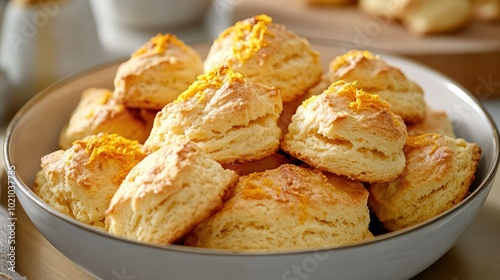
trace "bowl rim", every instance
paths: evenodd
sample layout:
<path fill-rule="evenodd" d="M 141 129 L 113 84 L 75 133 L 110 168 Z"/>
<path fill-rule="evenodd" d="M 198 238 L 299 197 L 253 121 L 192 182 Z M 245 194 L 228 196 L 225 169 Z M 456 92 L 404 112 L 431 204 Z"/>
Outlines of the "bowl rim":
<path fill-rule="evenodd" d="M 175 252 L 203 255 L 224 256 L 280 256 L 294 254 L 304 254 L 328 251 L 342 251 L 376 244 L 407 235 L 439 222 L 467 205 L 482 192 L 486 191 L 495 178 L 499 165 L 500 151 L 499 132 L 491 116 L 479 99 L 457 82 L 446 75 L 424 64 L 401 55 L 374 48 L 363 48 L 377 54 L 386 55 L 416 66 L 437 76 L 455 87 L 460 93 L 461 97 L 465 94 L 473 103 L 484 114 L 493 133 L 493 150 L 497 152 L 493 154 L 493 164 L 480 184 L 466 198 L 456 205 L 442 213 L 430 219 L 400 230 L 377 235 L 373 239 L 365 240 L 352 244 L 332 248 L 300 249 L 277 251 L 240 252 L 235 251 L 193 247 L 175 244 L 163 245 L 152 244 L 128 239 L 110 234 L 104 231 L 81 222 L 57 211 L 43 201 L 15 173 L 11 177 L 16 186 L 16 193 L 19 188 L 31 201 L 50 215 L 57 219 L 88 232 L 116 241 L 124 242 L 134 246 L 145 246 L 149 249 L 163 250 Z M 128 57 L 122 57 L 89 68 L 58 80 L 36 94 L 14 115 L 7 127 L 3 147 L 5 166 L 3 172 L 8 172 L 13 165 L 10 158 L 10 145 L 11 135 L 22 118 L 30 109 L 52 92 L 92 73 L 100 71 L 117 66 Z M 337 47 L 342 43 L 350 44 L 349 42 L 317 37 L 305 37 L 312 45 L 321 44 L 325 46 Z M 191 46 L 209 43 L 204 41 L 190 43 Z"/>

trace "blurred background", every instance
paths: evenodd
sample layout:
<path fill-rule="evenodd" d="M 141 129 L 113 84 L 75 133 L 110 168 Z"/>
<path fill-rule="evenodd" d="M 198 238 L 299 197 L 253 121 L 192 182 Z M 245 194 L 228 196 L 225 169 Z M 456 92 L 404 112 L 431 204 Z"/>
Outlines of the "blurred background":
<path fill-rule="evenodd" d="M 496 97 L 500 95 L 500 0 L 439 0 L 429 1 L 363 0 L 252 0 L 44 0 L 0 0 L 0 124 L 5 126 L 23 104 L 42 89 L 62 78 L 96 65 L 119 59 L 124 59 L 156 33 L 171 32 L 187 43 L 210 41 L 235 21 L 263 13 L 270 15 L 275 22 L 283 24 L 300 35 L 338 40 L 342 41 L 346 48 L 368 49 L 380 49 L 409 57 L 432 67 L 456 80 L 488 105 L 496 103 Z M 398 6 L 398 2 L 419 2 L 421 6 L 409 12 Z"/>

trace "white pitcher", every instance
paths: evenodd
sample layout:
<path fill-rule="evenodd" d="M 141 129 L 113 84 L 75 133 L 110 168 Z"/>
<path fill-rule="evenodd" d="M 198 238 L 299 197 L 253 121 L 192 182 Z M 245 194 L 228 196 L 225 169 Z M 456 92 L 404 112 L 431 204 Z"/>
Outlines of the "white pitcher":
<path fill-rule="evenodd" d="M 6 96 L 2 96 L 2 103 L 11 110 L 16 110 L 39 91 L 60 78 L 97 64 L 102 61 L 102 52 L 95 23 L 90 5 L 89 0 L 10 0 L 5 8 L 2 27 L 0 46 L 0 66 L 8 75 L 11 87 L 10 93 Z"/>

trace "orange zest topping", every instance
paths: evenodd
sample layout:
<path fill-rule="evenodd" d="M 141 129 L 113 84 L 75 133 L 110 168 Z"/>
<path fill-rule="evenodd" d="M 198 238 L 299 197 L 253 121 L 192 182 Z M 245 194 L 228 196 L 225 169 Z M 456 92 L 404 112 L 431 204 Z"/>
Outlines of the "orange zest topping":
<path fill-rule="evenodd" d="M 410 147 L 415 147 L 413 148 L 419 147 L 432 146 L 431 148 L 428 152 L 429 155 L 434 153 L 438 148 L 438 144 L 436 140 L 441 137 L 440 136 L 440 135 L 436 133 L 428 133 L 420 135 L 407 138 L 406 145 Z"/>
<path fill-rule="evenodd" d="M 351 100 L 352 100 L 349 105 L 349 108 L 355 112 L 358 113 L 365 110 L 367 111 L 374 112 L 382 110 L 390 110 L 389 104 L 383 100 L 379 96 L 375 94 L 371 94 L 366 92 L 361 89 L 356 88 L 356 82 L 348 83 L 341 81 L 337 81 L 328 88 L 326 92 L 329 93 L 336 93 L 340 96 L 344 96 Z"/>
<path fill-rule="evenodd" d="M 197 98 L 198 102 L 199 102 L 205 98 L 204 91 L 209 88 L 217 90 L 221 88 L 225 83 L 233 83 L 237 82 L 242 84 L 244 83 L 244 79 L 242 74 L 234 71 L 235 70 L 226 65 L 222 65 L 224 66 L 217 67 L 206 73 L 198 76 L 196 81 L 185 91 L 178 96 L 178 98 L 173 103 L 177 103 L 185 101 L 193 97 Z"/>
<path fill-rule="evenodd" d="M 173 44 L 178 46 L 182 48 L 187 48 L 187 46 L 174 35 L 169 33 L 165 34 L 158 34 L 150 39 L 149 41 L 134 52 L 130 57 L 136 57 L 141 55 L 150 54 L 161 54 L 165 52 L 170 46 L 169 44 Z"/>
<path fill-rule="evenodd" d="M 253 17 L 249 19 L 237 22 L 235 25 L 222 32 L 219 38 L 223 38 L 232 33 L 233 35 L 233 44 L 232 49 L 235 56 L 239 61 L 244 62 L 261 49 L 270 44 L 266 39 L 266 35 L 273 37 L 276 35 L 269 31 L 268 27 L 272 22 L 272 18 L 266 15 L 262 14 Z"/>
<path fill-rule="evenodd" d="M 335 58 L 331 63 L 331 67 L 334 71 L 344 66 L 351 64 L 354 59 L 360 57 L 360 58 L 364 58 L 370 60 L 377 60 L 381 58 L 378 55 L 376 56 L 372 54 L 372 53 L 366 50 L 351 50 L 346 53 L 342 55 Z"/>
<path fill-rule="evenodd" d="M 304 107 L 306 107 L 315 100 L 317 99 L 318 95 L 315 95 L 303 101 L 301 105 Z"/>
<path fill-rule="evenodd" d="M 83 165 L 88 165 L 92 163 L 100 156 L 108 157 L 123 162 L 121 171 L 114 177 L 114 182 L 119 182 L 124 179 L 132 167 L 145 157 L 144 151 L 142 152 L 140 143 L 134 140 L 130 140 L 116 134 L 112 134 L 100 133 L 100 134 L 87 137 L 82 140 L 74 141 L 78 143 L 85 145 L 85 151 L 89 156 L 89 160 Z"/>

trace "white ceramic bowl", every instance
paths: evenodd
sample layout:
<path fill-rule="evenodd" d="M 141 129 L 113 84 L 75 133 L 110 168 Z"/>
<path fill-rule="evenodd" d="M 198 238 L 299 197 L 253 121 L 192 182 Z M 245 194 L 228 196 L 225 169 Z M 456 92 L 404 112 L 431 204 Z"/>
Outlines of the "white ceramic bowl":
<path fill-rule="evenodd" d="M 158 246 L 143 244 L 111 236 L 65 216 L 52 209 L 34 194 L 31 190 L 41 157 L 57 149 L 56 145 L 59 132 L 78 101 L 82 90 L 91 87 L 111 87 L 118 63 L 101 66 L 53 85 L 36 96 L 20 110 L 8 128 L 4 147 L 6 167 L 16 172 L 13 177 L 19 201 L 34 224 L 53 246 L 85 270 L 99 278 L 112 280 L 114 273 L 123 271 L 137 279 L 303 279 L 408 279 L 422 271 L 438 259 L 452 247 L 462 233 L 471 223 L 482 206 L 492 186 L 499 160 L 499 140 L 498 133 L 491 119 L 477 100 L 458 84 L 426 67 L 405 59 L 380 53 L 388 62 L 401 68 L 405 74 L 423 87 L 429 106 L 446 111 L 452 119 L 457 135 L 481 146 L 482 155 L 470 195 L 454 208 L 424 223 L 393 233 L 379 235 L 375 239 L 352 246 L 314 251 L 297 251 L 286 253 L 252 254 L 225 253 L 176 245 L 168 246 Z M 325 66 L 331 59 L 345 51 L 338 42 L 311 40 L 314 47 L 321 52 Z M 195 46 L 205 55 L 209 45 Z"/>

